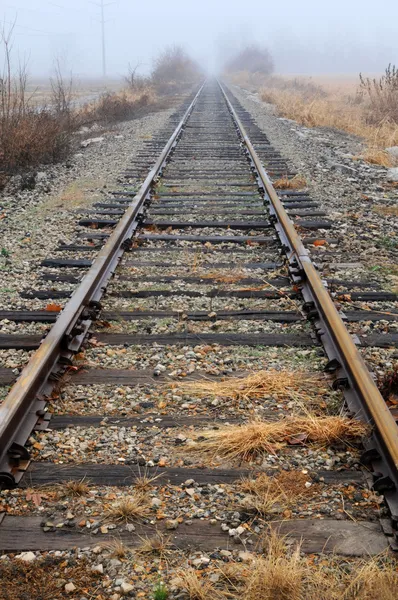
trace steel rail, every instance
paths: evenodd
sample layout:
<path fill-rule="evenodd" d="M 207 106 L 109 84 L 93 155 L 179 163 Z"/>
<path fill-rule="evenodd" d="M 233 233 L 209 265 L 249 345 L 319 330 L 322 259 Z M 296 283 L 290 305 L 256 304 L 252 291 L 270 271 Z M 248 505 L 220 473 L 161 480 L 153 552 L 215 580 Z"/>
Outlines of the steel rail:
<path fill-rule="evenodd" d="M 274 222 L 280 238 L 289 254 L 289 263 L 293 264 L 297 282 L 308 284 L 320 323 L 318 334 L 321 338 L 328 333 L 342 360 L 332 365 L 331 371 L 345 370 L 348 377 L 343 388 L 349 383 L 360 398 L 366 414 L 373 421 L 388 455 L 380 447 L 378 451 L 388 460 L 390 467 L 384 476 L 390 476 L 391 482 L 384 482 L 391 490 L 396 487 L 398 479 L 398 427 L 389 410 L 345 325 L 321 279 L 319 274 L 292 223 L 267 173 L 260 160 L 238 115 L 228 97 L 223 85 L 219 82 L 220 87 L 229 111 L 235 122 L 238 132 L 250 158 L 253 168 L 258 176 L 259 187 L 263 189 L 270 205 L 271 214 L 275 215 Z M 379 458 L 373 452 L 373 458 L 380 464 Z"/>
<path fill-rule="evenodd" d="M 0 407 L 0 487 L 12 487 L 21 477 L 29 462 L 29 454 L 25 444 L 39 418 L 44 416 L 45 398 L 45 386 L 52 373 L 62 372 L 70 362 L 70 358 L 79 348 L 95 316 L 95 310 L 109 280 L 123 254 L 125 244 L 139 224 L 139 215 L 143 213 L 154 182 L 163 169 L 181 134 L 203 89 L 204 83 L 195 96 L 136 195 L 132 199 L 131 203 L 107 241 L 97 255 L 94 262 L 62 311 L 52 328 L 26 366 Z"/>

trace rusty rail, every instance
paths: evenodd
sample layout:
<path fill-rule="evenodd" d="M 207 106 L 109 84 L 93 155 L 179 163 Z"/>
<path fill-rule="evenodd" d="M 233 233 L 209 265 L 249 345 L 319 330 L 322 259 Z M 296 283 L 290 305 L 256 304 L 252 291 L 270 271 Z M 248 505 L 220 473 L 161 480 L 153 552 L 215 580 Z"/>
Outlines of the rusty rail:
<path fill-rule="evenodd" d="M 29 463 L 29 453 L 25 444 L 38 420 L 45 418 L 46 397 L 52 388 L 48 383 L 50 375 L 55 380 L 61 376 L 71 363 L 71 357 L 79 348 L 100 307 L 99 302 L 107 283 L 124 252 L 127 242 L 139 224 L 139 215 L 143 213 L 155 180 L 161 172 L 178 140 L 203 88 L 202 85 L 168 141 L 155 164 L 106 243 L 97 255 L 95 261 L 68 302 L 50 331 L 23 371 L 0 407 L 0 487 L 13 487 L 21 478 Z"/>
<path fill-rule="evenodd" d="M 257 176 L 258 188 L 262 190 L 278 235 L 287 255 L 291 274 L 295 282 L 302 287 L 306 309 L 311 311 L 319 337 L 329 357 L 328 371 L 336 374 L 336 381 L 343 389 L 349 406 L 360 418 L 370 421 L 374 425 L 376 434 L 368 443 L 362 461 L 373 465 L 373 487 L 385 495 L 393 516 L 398 523 L 398 501 L 396 497 L 398 486 L 398 427 L 390 412 L 343 321 L 326 289 L 318 272 L 302 242 L 258 156 L 240 119 L 227 95 L 224 86 L 219 83 L 229 111 L 235 123 L 253 170 Z"/>

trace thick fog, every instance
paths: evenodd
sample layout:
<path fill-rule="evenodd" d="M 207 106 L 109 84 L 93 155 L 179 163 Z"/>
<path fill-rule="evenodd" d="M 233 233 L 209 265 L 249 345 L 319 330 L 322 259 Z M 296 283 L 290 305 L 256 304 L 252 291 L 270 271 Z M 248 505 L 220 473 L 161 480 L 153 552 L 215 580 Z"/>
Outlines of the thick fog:
<path fill-rule="evenodd" d="M 398 64 L 398 0 L 336 0 L 332 1 L 308 0 L 272 0 L 117 0 L 113 2 L 105 0 L 106 58 L 108 76 L 124 75 L 129 62 L 133 65 L 140 63 L 142 73 L 149 70 L 152 58 L 167 44 L 181 44 L 209 71 L 216 71 L 224 59 L 244 45 L 255 42 L 267 45 L 273 53 L 277 72 L 301 74 L 379 72 L 390 62 Z M 55 56 L 61 57 L 65 65 L 79 75 L 97 77 L 102 71 L 100 8 L 101 0 L 0 0 L 0 18 L 7 30 L 15 20 L 14 41 L 14 53 L 23 59 L 28 57 L 31 73 L 35 75 L 49 75 Z"/>

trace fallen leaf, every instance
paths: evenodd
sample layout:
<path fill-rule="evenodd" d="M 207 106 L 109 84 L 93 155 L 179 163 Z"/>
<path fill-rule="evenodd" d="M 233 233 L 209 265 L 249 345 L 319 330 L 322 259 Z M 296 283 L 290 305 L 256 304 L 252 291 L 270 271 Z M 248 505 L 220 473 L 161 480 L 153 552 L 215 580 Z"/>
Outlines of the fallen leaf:
<path fill-rule="evenodd" d="M 297 434 L 297 435 L 291 438 L 287 439 L 287 443 L 290 445 L 301 445 L 305 443 L 308 438 L 308 434 L 302 433 L 301 434 Z"/>
<path fill-rule="evenodd" d="M 51 303 L 46 305 L 46 311 L 53 312 L 58 312 L 62 311 L 62 306 L 59 305 L 54 303 Z"/>
<path fill-rule="evenodd" d="M 326 241 L 324 240 L 315 240 L 313 244 L 315 246 L 322 246 L 326 245 Z"/>
<path fill-rule="evenodd" d="M 41 504 L 42 497 L 39 493 L 35 492 L 33 492 L 35 493 L 27 492 L 26 496 L 26 500 L 29 501 L 33 501 L 36 507 L 39 507 Z"/>

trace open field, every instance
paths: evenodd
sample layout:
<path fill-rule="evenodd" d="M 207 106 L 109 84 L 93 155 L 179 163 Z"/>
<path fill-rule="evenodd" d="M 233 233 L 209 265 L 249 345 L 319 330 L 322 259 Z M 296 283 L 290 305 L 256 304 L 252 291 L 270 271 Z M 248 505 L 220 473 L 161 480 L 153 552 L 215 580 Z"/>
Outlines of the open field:
<path fill-rule="evenodd" d="M 108 78 L 105 83 L 102 79 L 92 79 L 75 77 L 73 82 L 72 103 L 75 107 L 80 107 L 96 100 L 105 92 L 112 93 L 118 93 L 125 87 L 125 83 L 122 78 Z M 34 105 L 39 107 L 46 106 L 52 103 L 52 90 L 50 80 L 42 78 L 33 78 L 29 82 L 27 86 L 27 93 Z"/>
<path fill-rule="evenodd" d="M 396 120 L 396 113 L 398 100 L 394 90 L 395 80 L 391 84 L 392 92 L 387 86 L 383 86 L 368 80 L 361 86 L 359 77 L 334 75 L 328 76 L 267 76 L 259 74 L 237 73 L 229 76 L 229 82 L 259 93 L 260 98 L 265 102 L 275 105 L 280 116 L 291 119 L 307 127 L 330 127 L 342 130 L 360 137 L 366 141 L 367 148 L 363 156 L 368 162 L 385 166 L 393 166 L 395 162 L 394 158 L 384 150 L 398 144 L 398 124 Z"/>

